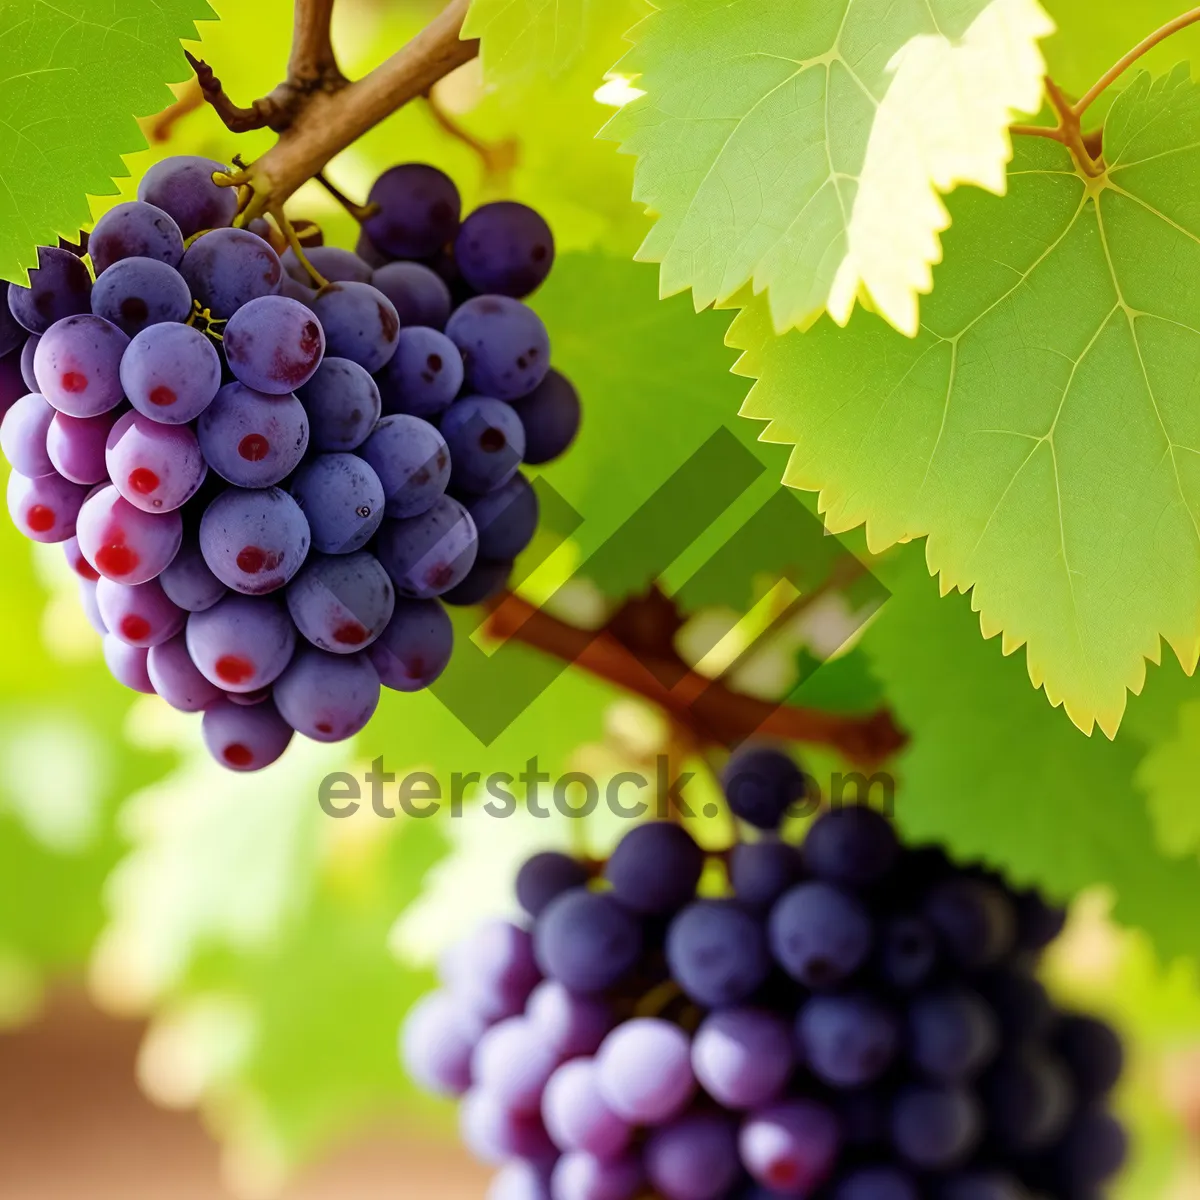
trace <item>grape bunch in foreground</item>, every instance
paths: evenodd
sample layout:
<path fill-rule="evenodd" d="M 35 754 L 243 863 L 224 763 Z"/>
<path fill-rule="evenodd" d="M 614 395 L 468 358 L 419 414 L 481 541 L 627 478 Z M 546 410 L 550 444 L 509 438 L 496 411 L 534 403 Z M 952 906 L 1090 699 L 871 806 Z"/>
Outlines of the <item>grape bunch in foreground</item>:
<path fill-rule="evenodd" d="M 42 247 L 28 286 L 0 286 L 0 396 L 5 402 L 0 444 L 12 468 L 6 493 L 13 522 L 34 541 L 63 543 L 112 673 L 122 684 L 202 716 L 203 739 L 216 760 L 235 770 L 257 770 L 279 758 L 295 731 L 320 742 L 338 742 L 364 728 L 385 687 L 409 693 L 430 686 L 450 659 L 454 635 L 443 604 L 473 604 L 499 592 L 538 525 L 538 498 L 519 465 L 545 463 L 565 451 L 579 427 L 579 399 L 568 381 L 550 368 L 550 341 L 539 317 L 520 301 L 545 280 L 555 255 L 551 231 L 537 214 L 519 203 L 492 203 L 462 219 L 459 194 L 444 173 L 421 163 L 393 167 L 375 183 L 358 252 L 318 244 L 301 257 L 261 220 L 236 228 L 237 194 L 213 180 L 220 162 L 176 156 L 151 167 L 132 200 L 105 213 L 83 246 Z"/>
<path fill-rule="evenodd" d="M 499 1167 L 488 1200 L 771 1200 L 778 1197 L 820 1197 L 824 1200 L 1092 1200 L 1123 1161 L 1126 1136 L 1105 1105 L 1122 1067 L 1122 1046 L 1108 1025 L 1057 1009 L 1035 977 L 1039 954 L 1062 928 L 1063 916 L 1032 891 L 1015 891 L 989 869 L 954 864 L 937 847 L 902 848 L 886 818 L 865 807 L 840 807 L 816 818 L 799 847 L 777 836 L 781 815 L 803 792 L 803 779 L 790 757 L 762 746 L 735 755 L 724 777 L 731 809 L 760 833 L 723 856 L 726 886 L 709 888 L 714 864 L 679 825 L 657 822 L 633 827 L 602 867 L 546 852 L 526 861 L 515 884 L 525 923 L 489 922 L 451 951 L 442 967 L 442 987 L 410 1012 L 402 1032 L 402 1053 L 412 1077 L 430 1090 L 460 1097 L 462 1138 L 476 1156 Z"/>

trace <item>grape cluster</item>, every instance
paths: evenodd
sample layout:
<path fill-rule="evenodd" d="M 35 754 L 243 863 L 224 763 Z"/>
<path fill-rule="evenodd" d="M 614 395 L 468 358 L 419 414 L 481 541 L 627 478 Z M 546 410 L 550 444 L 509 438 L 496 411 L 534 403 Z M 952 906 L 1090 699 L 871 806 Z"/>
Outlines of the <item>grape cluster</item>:
<path fill-rule="evenodd" d="M 778 836 L 781 817 L 803 793 L 804 779 L 790 758 L 772 747 L 752 747 L 731 758 L 724 780 L 730 807 L 760 834 L 712 861 L 681 826 L 660 821 L 634 827 L 602 867 L 548 851 L 526 861 L 515 887 L 527 923 L 489 922 L 451 951 L 442 967 L 442 988 L 418 1003 L 402 1029 L 402 1055 L 413 1078 L 432 1091 L 461 1097 L 461 1136 L 474 1155 L 499 1167 L 488 1200 L 760 1200 L 811 1196 L 825 1200 L 1092 1200 L 1124 1160 L 1125 1135 L 1105 1106 L 1122 1067 L 1122 1045 L 1107 1024 L 1057 1009 L 1035 977 L 1038 955 L 1062 928 L 1063 916 L 1031 891 L 1014 891 L 989 869 L 956 865 L 937 847 L 902 848 L 886 818 L 866 807 L 841 807 L 819 815 L 798 847 Z M 723 859 L 725 886 L 711 883 Z"/>
<path fill-rule="evenodd" d="M 536 494 L 518 467 L 546 462 L 565 451 L 579 427 L 579 400 L 569 381 L 551 369 L 547 330 L 522 299 L 544 281 L 555 257 L 551 231 L 537 214 L 519 203 L 489 203 L 463 219 L 452 180 L 424 163 L 395 166 L 376 180 L 358 253 L 320 244 L 298 254 L 262 222 L 237 226 L 237 194 L 213 177 L 225 167 L 204 158 L 175 156 L 149 169 L 134 200 L 106 212 L 82 246 L 42 247 L 27 287 L 11 285 L 0 299 L 0 383 L 5 401 L 0 446 L 12 467 L 7 494 L 12 521 L 33 541 L 63 543 L 113 676 L 131 689 L 157 694 L 179 710 L 203 712 L 203 739 L 216 760 L 235 770 L 257 770 L 280 757 L 295 732 L 329 743 L 363 729 L 378 704 L 381 686 L 410 692 L 430 686 L 449 661 L 454 635 L 443 603 L 474 604 L 501 590 L 539 521 Z"/>

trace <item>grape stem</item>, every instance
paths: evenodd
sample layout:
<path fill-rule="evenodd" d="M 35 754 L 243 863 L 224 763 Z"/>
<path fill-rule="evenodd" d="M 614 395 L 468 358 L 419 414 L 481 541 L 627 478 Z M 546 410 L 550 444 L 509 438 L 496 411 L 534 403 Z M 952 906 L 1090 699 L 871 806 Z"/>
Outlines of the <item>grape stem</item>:
<path fill-rule="evenodd" d="M 509 175 L 519 161 L 519 142 L 514 138 L 506 138 L 494 143 L 484 141 L 473 134 L 454 117 L 442 102 L 435 85 L 425 93 L 429 114 L 443 131 L 469 148 L 480 160 L 485 180 L 502 180 Z"/>
<path fill-rule="evenodd" d="M 317 172 L 315 179 L 345 210 L 354 220 L 361 224 L 379 211 L 379 205 L 374 203 L 364 205 L 356 203 L 331 182 L 323 172 Z"/>
<path fill-rule="evenodd" d="M 643 645 L 634 650 L 612 632 L 611 625 L 597 631 L 576 627 L 553 616 L 511 593 L 505 593 L 494 605 L 484 628 L 490 636 L 502 640 L 511 638 L 553 656 L 651 701 L 688 730 L 699 745 L 734 747 L 753 734 L 833 748 L 852 763 L 864 766 L 876 765 L 905 746 L 907 737 L 886 708 L 866 715 L 837 714 L 806 707 L 774 703 L 731 690 L 721 680 L 712 680 L 691 670 L 669 643 L 652 653 Z"/>

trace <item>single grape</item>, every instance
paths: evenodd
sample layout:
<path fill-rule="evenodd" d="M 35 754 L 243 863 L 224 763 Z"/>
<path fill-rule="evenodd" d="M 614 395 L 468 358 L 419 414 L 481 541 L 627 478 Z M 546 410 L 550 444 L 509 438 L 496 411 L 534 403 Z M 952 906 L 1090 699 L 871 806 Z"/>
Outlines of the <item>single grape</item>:
<path fill-rule="evenodd" d="M 355 253 L 335 246 L 321 245 L 305 247 L 304 253 L 312 267 L 329 282 L 371 282 L 372 268 Z M 281 262 L 288 276 L 296 282 L 311 287 L 312 278 L 294 250 L 289 248 L 281 256 Z"/>
<path fill-rule="evenodd" d="M 297 394 L 308 415 L 310 426 L 310 446 L 314 451 L 341 452 L 354 450 L 364 442 L 375 427 L 381 414 L 381 401 L 378 387 L 371 375 L 357 363 L 348 359 L 326 356 L 309 381 L 297 390 Z"/>
<path fill-rule="evenodd" d="M 434 417 L 449 407 L 460 391 L 463 381 L 463 361 L 457 347 L 442 333 L 432 328 L 414 325 L 401 328 L 395 353 L 379 373 L 378 379 L 384 410 L 389 413 L 406 413 L 423 417 Z"/>
<path fill-rule="evenodd" d="M 29 336 L 29 332 L 13 315 L 8 302 L 8 293 L 10 285 L 7 281 L 0 281 L 0 357 L 6 357 L 14 352 L 20 351 Z"/>
<path fill-rule="evenodd" d="M 450 456 L 445 440 L 435 427 L 421 418 L 403 414 L 396 414 L 383 417 L 361 447 L 360 454 L 373 468 L 383 486 L 387 516 L 399 518 L 416 517 L 430 510 L 444 493 L 451 476 Z"/>
<path fill-rule="evenodd" d="M 903 1090 L 894 1103 L 891 1123 L 894 1145 L 904 1159 L 918 1170 L 945 1171 L 961 1165 L 969 1156 L 979 1141 L 983 1123 L 979 1106 L 972 1094 L 960 1088 L 927 1086 L 913 1086 Z"/>
<path fill-rule="evenodd" d="M 482 1162 L 499 1165 L 515 1158 L 531 1161 L 546 1161 L 553 1158 L 554 1148 L 539 1115 L 516 1113 L 504 1107 L 494 1096 L 480 1088 L 472 1088 L 463 1098 L 459 1111 L 460 1134 L 464 1143 L 473 1155 Z"/>
<path fill-rule="evenodd" d="M 667 959 L 673 977 L 692 1000 L 706 1007 L 725 1007 L 746 1001 L 766 980 L 771 966 L 763 926 L 733 901 L 715 900 L 697 900 L 682 910 L 671 923 L 666 942 Z"/>
<path fill-rule="evenodd" d="M 157 580 L 130 586 L 102 578 L 98 581 L 96 596 L 98 607 L 107 629 L 114 635 L 131 644 L 147 647 L 157 645 L 172 638 L 183 628 L 187 614 L 171 602 Z"/>
<path fill-rule="evenodd" d="M 524 429 L 511 406 L 491 397 L 469 396 L 456 401 L 443 416 L 440 428 L 450 452 L 452 485 L 458 490 L 471 493 L 484 493 L 500 487 L 517 473 L 524 451 Z"/>
<path fill-rule="evenodd" d="M 396 600 L 392 617 L 380 635 L 368 648 L 367 652 L 384 687 L 403 692 L 418 691 L 430 686 L 441 674 L 450 661 L 453 645 L 453 626 L 443 607 L 436 600 L 408 600 Z"/>
<path fill-rule="evenodd" d="M 226 692 L 250 693 L 267 686 L 279 678 L 292 658 L 296 643 L 295 630 L 282 603 L 275 599 L 229 595 L 205 611 L 191 613 L 186 622 L 186 643 L 193 662 L 205 678 Z"/>
<path fill-rule="evenodd" d="M 420 263 L 406 261 L 381 264 L 375 269 L 369 281 L 391 301 L 396 310 L 403 330 L 411 326 L 424 326 L 440 331 L 444 329 L 453 306 L 450 291 L 443 279 L 428 267 Z"/>
<path fill-rule="evenodd" d="M 725 1108 L 736 1110 L 757 1108 L 774 1100 L 783 1092 L 795 1066 L 792 1032 L 783 1018 L 772 1012 L 747 1008 L 730 1008 L 708 1015 L 695 1034 L 691 1050 L 693 1070 L 700 1084 L 709 1095 Z"/>
<path fill-rule="evenodd" d="M 441 496 L 428 511 L 419 516 L 400 520 L 386 520 L 380 530 L 377 549 L 378 556 L 402 596 L 426 599 L 450 590 L 464 578 L 473 564 L 477 553 L 477 537 L 473 522 L 464 507 L 450 497 Z"/>
<path fill-rule="evenodd" d="M 753 911 L 766 911 L 792 886 L 799 881 L 802 874 L 802 862 L 798 849 L 786 842 L 771 840 L 756 842 L 739 842 L 733 849 L 729 863 L 729 875 L 734 894 L 739 903 Z"/>
<path fill-rule="evenodd" d="M 479 604 L 496 596 L 507 588 L 514 566 L 512 560 L 485 560 L 477 558 L 470 570 L 459 584 L 440 595 L 439 599 L 445 604 L 453 606 L 469 606 Z"/>
<path fill-rule="evenodd" d="M 937 941 L 932 929 L 922 918 L 910 915 L 903 915 L 888 919 L 882 926 L 880 938 L 880 972 L 884 981 L 893 987 L 908 990 L 919 986 L 929 978 L 937 962 Z"/>
<path fill-rule="evenodd" d="M 833 1169 L 839 1145 L 839 1131 L 835 1115 L 824 1105 L 808 1099 L 793 1099 L 779 1102 L 756 1110 L 747 1116 L 740 1130 L 739 1147 L 742 1163 L 752 1176 L 772 1192 L 782 1196 L 808 1196 L 829 1177 Z"/>
<path fill-rule="evenodd" d="M 72 482 L 91 486 L 106 480 L 108 473 L 106 450 L 109 435 L 118 418 L 119 408 L 94 417 L 79 418 L 56 412 L 50 424 L 46 437 L 46 449 L 54 469 Z"/>
<path fill-rule="evenodd" d="M 472 392 L 510 402 L 530 394 L 544 379 L 549 368 L 550 346 L 547 332 L 539 317 L 521 302 L 504 296 L 486 295 L 466 300 L 447 321 L 446 334 L 458 347 L 464 357 L 466 381 Z"/>
<path fill-rule="evenodd" d="M 1108 1113 L 1098 1110 L 1087 1110 L 1074 1121 L 1055 1157 L 1059 1160 L 1061 1178 L 1070 1188 L 1083 1189 L 1097 1187 L 1117 1173 L 1125 1161 L 1128 1150 L 1128 1138 L 1121 1124 Z"/>
<path fill-rule="evenodd" d="M 393 616 L 395 597 L 391 581 L 377 560 L 365 552 L 333 557 L 312 555 L 287 589 L 286 598 L 289 611 L 300 633 L 317 648 L 336 654 L 347 654 L 368 646 L 378 638 Z"/>
<path fill-rule="evenodd" d="M 636 1155 L 630 1154 L 614 1159 L 604 1160 L 581 1151 L 572 1151 L 562 1156 L 553 1167 L 551 1178 L 551 1194 L 555 1200 L 635 1200 L 643 1180 L 642 1164 Z"/>
<path fill-rule="evenodd" d="M 460 1002 L 449 992 L 436 991 L 419 1000 L 404 1019 L 401 1032 L 401 1058 L 410 1076 L 425 1090 L 442 1095 L 463 1095 L 471 1085 L 471 1059 L 476 1043 L 462 1014 Z"/>
<path fill-rule="evenodd" d="M 40 391 L 55 408 L 72 416 L 83 417 L 94 416 L 114 408 L 123 398 L 120 370 L 121 359 L 130 340 L 119 328 L 102 318 L 89 314 L 66 317 L 56 323 L 43 335 L 35 351 L 34 368 Z"/>
<path fill-rule="evenodd" d="M 868 995 L 853 994 L 833 996 L 814 996 L 803 1005 L 796 1023 L 796 1033 L 802 1059 L 816 1077 L 835 1088 L 844 1089 L 863 1087 L 876 1081 L 892 1063 L 899 1044 L 899 1027 L 895 1015 L 881 1002 Z"/>
<path fill-rule="evenodd" d="M 157 694 L 173 707 L 184 712 L 202 711 L 222 699 L 223 692 L 201 674 L 192 661 L 187 649 L 185 636 L 180 635 L 150 646 L 147 661 L 148 674 Z"/>
<path fill-rule="evenodd" d="M 137 200 L 119 204 L 106 212 L 96 224 L 89 237 L 89 253 L 98 278 L 116 262 L 133 257 L 147 258 L 162 262 L 173 268 L 179 265 L 184 253 L 183 235 L 171 216 L 151 203 Z"/>
<path fill-rule="evenodd" d="M 536 492 L 525 477 L 518 472 L 506 483 L 482 495 L 470 497 L 465 503 L 479 533 L 479 558 L 500 561 L 513 560 L 530 544 L 536 531 L 539 517 L 539 502 Z"/>
<path fill-rule="evenodd" d="M 197 541 L 189 540 L 184 542 L 171 563 L 161 572 L 159 579 L 167 596 L 178 606 L 189 612 L 200 612 L 209 609 L 227 594 L 227 588 L 212 572 L 205 561 Z"/>
<path fill-rule="evenodd" d="M 1097 1019 L 1080 1015 L 1068 1015 L 1059 1023 L 1054 1035 L 1055 1048 L 1067 1064 L 1078 1092 L 1086 1099 L 1091 1100 L 1106 1094 L 1118 1083 L 1124 1067 L 1124 1050 L 1120 1037 L 1112 1027 Z"/>
<path fill-rule="evenodd" d="M 867 1167 L 856 1170 L 842 1180 L 833 1193 L 832 1200 L 920 1200 L 920 1193 L 912 1177 L 895 1167 Z"/>
<path fill-rule="evenodd" d="M 870 917 L 857 899 L 833 886 L 822 882 L 801 883 L 785 893 L 771 911 L 769 922 L 770 945 L 776 960 L 792 978 L 815 990 L 833 987 L 850 978 L 865 962 L 871 949 L 873 935 Z"/>
<path fill-rule="evenodd" d="M 131 403 L 143 415 L 163 424 L 184 424 L 201 415 L 216 396 L 221 383 L 221 364 L 219 355 L 208 338 L 191 326 L 160 322 L 135 335 L 126 350 L 120 366 L 121 384 Z"/>
<path fill-rule="evenodd" d="M 722 772 L 722 786 L 734 815 L 759 829 L 776 830 L 791 812 L 797 811 L 806 794 L 806 781 L 803 772 L 785 752 L 772 746 L 750 745 L 739 750 L 729 759 Z"/>
<path fill-rule="evenodd" d="M 221 228 L 203 234 L 189 246 L 183 256 L 179 269 L 195 299 L 216 318 L 228 320 L 243 305 L 258 297 L 277 294 L 280 290 L 283 269 L 275 252 L 267 242 L 245 229 Z"/>
<path fill-rule="evenodd" d="M 73 536 L 62 543 L 65 556 L 70 567 L 82 580 L 95 584 L 101 577 L 86 559 L 79 548 L 77 537 Z"/>
<path fill-rule="evenodd" d="M 107 437 L 105 462 L 112 483 L 127 501 L 146 512 L 168 512 L 180 508 L 199 488 L 207 472 L 207 465 L 191 427 L 160 424 L 135 411 L 125 413 L 115 422 Z"/>
<path fill-rule="evenodd" d="M 145 694 L 154 694 L 154 688 L 147 671 L 148 652 L 146 648 L 131 645 L 108 633 L 103 638 L 102 647 L 106 665 L 111 675 L 126 688 Z"/>
<path fill-rule="evenodd" d="M 550 1189 L 550 1171 L 543 1165 L 522 1160 L 514 1160 L 505 1164 L 494 1176 L 484 1200 L 552 1200 Z"/>
<path fill-rule="evenodd" d="M 57 410 L 42 396 L 34 391 L 13 403 L 0 422 L 0 448 L 14 470 L 30 478 L 51 474 L 56 469 L 47 449 L 48 433 Z"/>
<path fill-rule="evenodd" d="M 178 512 L 148 513 L 132 505 L 110 484 L 88 494 L 78 515 L 79 545 L 85 557 L 101 575 L 120 583 L 132 584 L 143 583 L 158 576 L 174 559 L 182 540 L 182 521 Z"/>
<path fill-rule="evenodd" d="M 625 906 L 637 912 L 652 914 L 667 914 L 675 911 L 692 900 L 704 866 L 704 854 L 689 833 L 681 827 L 670 822 L 658 821 L 638 825 L 624 836 L 613 852 L 605 868 L 605 877 L 612 886 L 614 896 Z"/>
<path fill-rule="evenodd" d="M 970 969 L 979 969 L 996 963 L 1014 947 L 1016 933 L 1016 919 L 1013 905 L 999 888 L 985 881 L 958 875 L 934 887 L 927 897 L 923 913 L 942 942 L 960 965 Z"/>
<path fill-rule="evenodd" d="M 306 646 L 299 649 L 294 659 L 275 686 L 274 697 L 281 714 L 298 732 L 316 741 L 335 742 L 351 737 L 366 726 L 378 705 L 380 690 L 379 677 L 366 654 L 334 655 Z"/>
<path fill-rule="evenodd" d="M 548 1132 L 557 1147 L 563 1151 L 580 1150 L 603 1160 L 609 1160 L 622 1154 L 630 1144 L 633 1131 L 630 1124 L 615 1114 L 603 1099 L 600 1089 L 598 1068 L 594 1060 L 589 1058 L 577 1058 L 558 1067 L 549 1078 L 542 1099 L 542 1116 Z"/>
<path fill-rule="evenodd" d="M 20 353 L 20 370 L 23 386 L 23 392 L 32 392 L 37 390 L 37 383 L 33 365 L 36 348 L 40 341 L 40 335 L 30 334 L 25 341 Z"/>
<path fill-rule="evenodd" d="M 310 535 L 305 516 L 291 496 L 280 489 L 272 487 L 259 490 L 227 489 L 206 508 L 200 525 L 199 542 L 205 561 L 216 576 L 227 586 L 246 595 L 263 595 L 286 585 L 301 567 L 309 551 Z"/>
<path fill-rule="evenodd" d="M 265 488 L 281 481 L 298 466 L 308 446 L 309 430 L 308 417 L 296 396 L 271 396 L 256 392 L 238 381 L 223 386 L 200 416 L 196 429 L 199 444 L 210 467 L 225 480 L 241 488 Z"/>
<path fill-rule="evenodd" d="M 38 247 L 38 266 L 29 271 L 29 287 L 24 287 L 14 283 L 8 288 L 8 303 L 11 314 L 26 329 L 35 334 L 44 334 L 57 322 L 67 317 L 89 313 L 92 279 L 85 264 L 74 253 L 54 247 Z"/>
<path fill-rule="evenodd" d="M 538 965 L 547 976 L 560 982 L 571 991 L 585 995 L 605 991 L 626 976 L 638 962 L 642 948 L 642 932 L 638 919 L 610 895 L 590 892 L 581 888 L 564 893 L 551 902 L 539 917 L 535 931 L 535 947 Z"/>
<path fill-rule="evenodd" d="M 540 978 L 534 958 L 533 941 L 529 932 L 500 918 L 483 922 L 461 945 L 456 956 L 446 966 L 445 977 L 453 992 L 480 1021 L 490 1024 L 522 1012 L 530 995 Z"/>
<path fill-rule="evenodd" d="M 7 487 L 8 509 L 14 524 L 23 535 L 34 541 L 46 543 L 62 542 L 75 535 L 88 489 L 67 480 L 55 473 L 46 474 L 31 479 L 14 470 L 9 475 Z"/>
<path fill-rule="evenodd" d="M 556 1050 L 563 1061 L 595 1053 L 614 1023 L 614 1016 L 606 1003 L 593 997 L 576 995 L 555 980 L 543 980 L 531 993 L 526 1008 L 526 1014 L 543 1036 Z"/>
<path fill-rule="evenodd" d="M 476 1046 L 472 1059 L 472 1082 L 486 1090 L 510 1111 L 529 1114 L 541 1111 L 542 1094 L 560 1061 L 557 1052 L 541 1035 L 537 1028 L 524 1016 L 513 1016 L 500 1021 L 485 1032 Z"/>
<path fill-rule="evenodd" d="M 674 1119 L 686 1109 L 696 1092 L 696 1080 L 692 1069 L 689 1037 L 677 1026 L 659 1018 L 635 1017 L 616 1026 L 602 1042 L 596 1057 L 600 1090 L 605 1101 L 616 1114 L 634 1125 L 658 1125 Z"/>
<path fill-rule="evenodd" d="M 586 885 L 590 874 L 584 864 L 564 853 L 552 851 L 536 854 L 524 862 L 517 875 L 515 883 L 516 896 L 523 909 L 536 918 L 557 896 L 573 888 Z"/>
<path fill-rule="evenodd" d="M 912 1002 L 908 1016 L 910 1054 L 915 1065 L 932 1080 L 945 1083 L 965 1082 L 980 1072 L 996 1054 L 1000 1040 L 995 1015 L 978 993 L 961 987 L 957 987 L 918 995 Z"/>
<path fill-rule="evenodd" d="M 475 292 L 499 294 L 520 299 L 534 291 L 548 276 L 554 260 L 554 239 L 549 227 L 539 214 L 525 205 L 510 201 L 500 201 L 481 206 L 464 220 L 455 240 L 454 255 L 464 279 Z"/>
<path fill-rule="evenodd" d="M 215 760 L 228 768 L 247 772 L 260 770 L 281 758 L 294 733 L 277 711 L 275 705 L 266 701 L 247 708 L 221 698 L 205 709 L 201 724 L 201 732 L 206 748 Z"/>
<path fill-rule="evenodd" d="M 307 518 L 311 532 L 313 548 L 323 554 L 342 555 L 358 551 L 374 536 L 383 520 L 385 509 L 384 486 L 370 464 L 353 453 L 320 454 L 300 467 L 291 482 L 291 494 Z"/>
<path fill-rule="evenodd" d="M 309 309 L 295 300 L 279 295 L 259 296 L 240 307 L 228 321 L 223 332 L 223 344 L 229 368 L 243 384 L 260 392 L 275 395 L 287 394 L 306 383 L 317 369 L 324 354 L 325 340 L 321 326 Z"/>
<path fill-rule="evenodd" d="M 198 232 L 231 225 L 237 210 L 237 190 L 232 187 L 221 187 L 213 181 L 213 173 L 228 173 L 227 165 L 208 158 L 180 155 L 164 159 L 149 167 L 137 188 L 138 198 L 156 206 L 171 215 L 184 238 L 189 238 Z"/>
<path fill-rule="evenodd" d="M 98 606 L 95 599 L 96 582 L 81 577 L 79 581 L 79 592 L 81 605 L 88 620 L 94 629 L 102 638 L 107 635 L 108 631 L 99 612 Z"/>
<path fill-rule="evenodd" d="M 858 888 L 877 884 L 886 877 L 899 856 L 899 845 L 890 822 L 882 815 L 865 806 L 856 805 L 823 812 L 806 832 L 802 852 L 806 867 L 817 878 Z"/>
<path fill-rule="evenodd" d="M 395 258 L 422 258 L 430 256 L 453 240 L 458 230 L 461 211 L 461 200 L 454 184 L 444 173 L 427 164 L 407 163 L 390 168 L 377 179 L 369 192 L 368 203 L 379 206 L 379 211 L 363 222 L 363 231 L 375 247 Z"/>
<path fill-rule="evenodd" d="M 192 299 L 186 283 L 174 267 L 155 259 L 133 256 L 114 264 L 96 282 L 91 295 L 92 312 L 114 324 L 131 338 L 151 325 L 164 322 L 180 323 L 186 321 L 192 310 Z"/>
<path fill-rule="evenodd" d="M 395 309 L 384 294 L 367 283 L 345 282 L 331 284 L 320 291 L 314 301 L 312 310 L 317 316 L 324 331 L 328 353 L 353 360 L 373 374 L 380 370 L 393 355 L 398 341 L 400 323 Z"/>
<path fill-rule="evenodd" d="M 1068 913 L 1064 907 L 1052 905 L 1036 891 L 1031 889 L 1017 894 L 1015 898 L 1018 928 L 1018 944 L 1025 950 L 1039 952 L 1057 938 L 1065 926 Z"/>
<path fill-rule="evenodd" d="M 1062 1061 L 1039 1050 L 1027 1048 L 1006 1055 L 989 1073 L 981 1087 L 989 1119 L 988 1125 L 991 1136 L 1010 1153 L 1026 1154 L 1046 1149 L 1061 1136 L 1073 1113 L 1074 1094 L 1068 1073 Z"/>

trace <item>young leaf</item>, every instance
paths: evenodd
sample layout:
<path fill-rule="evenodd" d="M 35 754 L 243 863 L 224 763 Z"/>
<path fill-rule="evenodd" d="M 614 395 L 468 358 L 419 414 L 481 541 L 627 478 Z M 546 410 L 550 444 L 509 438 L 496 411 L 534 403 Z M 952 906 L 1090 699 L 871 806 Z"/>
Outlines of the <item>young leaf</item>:
<path fill-rule="evenodd" d="M 1105 134 L 1106 174 L 1085 179 L 1061 145 L 1024 138 L 1004 200 L 964 191 L 954 198 L 955 228 L 917 339 L 903 339 L 867 315 L 842 332 L 826 321 L 806 335 L 775 338 L 763 303 L 746 310 L 731 329 L 730 342 L 746 351 L 738 372 L 759 378 L 741 411 L 769 423 L 765 439 L 796 444 L 784 481 L 821 492 L 821 507 L 835 532 L 863 523 L 872 549 L 928 534 L 927 560 L 944 591 L 971 588 L 985 638 L 1001 633 L 1006 654 L 1027 644 L 1029 677 L 1086 732 L 1095 724 L 1114 736 L 1130 691 L 1141 690 L 1147 658 L 1158 662 L 1162 634 L 1190 673 L 1200 650 L 1200 411 L 1193 386 L 1200 364 L 1200 213 L 1186 199 L 1200 183 L 1200 92 L 1183 67 L 1157 83 L 1141 75 L 1113 106 Z"/>
<path fill-rule="evenodd" d="M 918 329 L 918 294 L 931 290 L 930 265 L 940 260 L 939 234 L 950 222 L 939 195 L 967 182 L 1003 194 L 1013 114 L 1040 108 L 1044 65 L 1038 43 L 1054 26 L 1035 0 L 870 0 L 798 7 L 790 0 L 660 0 L 660 10 L 635 29 L 636 47 L 617 66 L 648 93 L 616 114 L 605 132 L 638 158 L 634 195 L 660 217 L 638 254 L 661 265 L 661 291 L 667 296 L 691 287 L 696 309 L 728 300 L 751 280 L 756 292 L 768 291 L 774 327 L 807 326 L 826 308 L 843 325 L 860 298 L 910 336 Z"/>
<path fill-rule="evenodd" d="M 154 114 L 173 99 L 165 83 L 181 80 L 188 74 L 179 39 L 195 37 L 195 22 L 214 17 L 205 0 L 71 0 L 51 5 L 32 0 L 10 0 L 0 10 L 0 45 L 4 46 L 0 75 L 0 217 L 0 277 L 23 282 L 25 269 L 36 264 L 36 245 L 55 242 L 59 234 L 73 234 L 91 219 L 85 194 L 103 195 L 113 192 L 113 178 L 127 173 L 120 157 L 147 145 L 134 118 Z"/>

